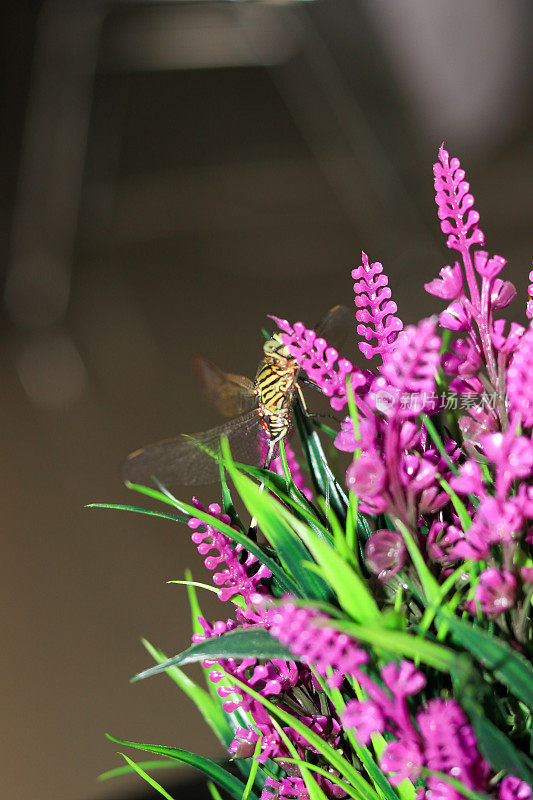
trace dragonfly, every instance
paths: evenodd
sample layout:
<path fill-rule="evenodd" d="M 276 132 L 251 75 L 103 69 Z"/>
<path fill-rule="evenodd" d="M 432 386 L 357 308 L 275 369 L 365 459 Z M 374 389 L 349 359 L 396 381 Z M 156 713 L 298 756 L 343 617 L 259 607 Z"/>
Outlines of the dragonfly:
<path fill-rule="evenodd" d="M 154 443 L 131 453 L 122 467 L 122 480 L 127 483 L 143 484 L 150 483 L 161 484 L 168 488 L 187 485 L 206 485 L 217 481 L 220 473 L 219 460 L 221 438 L 227 437 L 233 460 L 268 469 L 276 452 L 278 443 L 289 433 L 292 424 L 291 410 L 296 394 L 300 397 L 304 410 L 306 406 L 299 383 L 300 370 L 296 361 L 282 341 L 281 334 L 275 333 L 263 345 L 263 357 L 254 380 L 235 374 L 225 372 L 208 359 L 198 354 L 193 357 L 193 365 L 204 396 L 224 416 L 229 418 L 223 424 L 204 432 L 180 436 Z M 352 313 L 345 306 L 335 306 L 317 327 L 317 333 L 346 330 L 348 319 L 352 320 Z"/>

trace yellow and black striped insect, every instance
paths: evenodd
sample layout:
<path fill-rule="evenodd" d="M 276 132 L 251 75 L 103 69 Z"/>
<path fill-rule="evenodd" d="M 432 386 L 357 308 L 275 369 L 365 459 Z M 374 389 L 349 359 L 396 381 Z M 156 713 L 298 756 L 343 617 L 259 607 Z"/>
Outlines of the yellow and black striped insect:
<path fill-rule="evenodd" d="M 234 460 L 268 468 L 274 456 L 277 443 L 287 435 L 291 426 L 291 407 L 297 392 L 305 406 L 298 382 L 299 369 L 298 364 L 282 341 L 280 334 L 275 334 L 263 345 L 264 356 L 254 381 L 242 376 L 224 372 L 209 360 L 199 355 L 193 356 L 193 363 L 204 395 L 224 416 L 233 418 L 208 431 L 191 435 L 183 435 L 156 443 L 131 453 L 123 466 L 122 477 L 125 482 L 136 483 L 159 482 L 168 488 L 180 485 L 208 484 L 217 480 L 219 475 L 218 455 L 221 437 L 227 436 Z M 321 331 L 335 327 L 347 320 L 348 309 L 336 305 L 318 327 Z"/>

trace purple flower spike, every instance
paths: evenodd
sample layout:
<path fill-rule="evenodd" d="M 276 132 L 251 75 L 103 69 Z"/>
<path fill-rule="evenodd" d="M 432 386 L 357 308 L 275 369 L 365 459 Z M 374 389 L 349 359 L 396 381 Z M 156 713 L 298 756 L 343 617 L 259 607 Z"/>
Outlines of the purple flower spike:
<path fill-rule="evenodd" d="M 501 782 L 499 790 L 499 800 L 529 800 L 532 795 L 531 787 L 526 783 L 518 778 L 513 776 L 506 776 Z"/>
<path fill-rule="evenodd" d="M 282 605 L 275 608 L 269 633 L 291 650 L 300 660 L 315 667 L 320 675 L 326 676 L 331 667 L 341 680 L 347 674 L 358 674 L 360 666 L 368 661 L 368 655 L 349 635 L 337 631 L 327 626 L 327 616 L 313 608 L 296 606 L 288 599 Z"/>
<path fill-rule="evenodd" d="M 469 183 L 464 180 L 465 172 L 460 167 L 460 161 L 455 157 L 450 160 L 448 153 L 442 144 L 439 150 L 439 160 L 434 165 L 434 182 L 436 193 L 435 199 L 438 207 L 438 215 L 441 220 L 441 231 L 448 236 L 447 246 L 462 252 L 475 244 L 483 245 L 484 241 L 484 233 L 478 228 L 479 214 L 473 209 L 474 197 L 469 192 Z"/>
<path fill-rule="evenodd" d="M 427 399 L 435 390 L 435 375 L 439 365 L 441 340 L 436 334 L 436 319 L 425 319 L 416 326 L 408 326 L 399 336 L 394 349 L 387 353 L 381 371 L 382 378 L 388 385 L 399 400 L 394 409 L 403 417 L 418 416 L 427 406 Z"/>
<path fill-rule="evenodd" d="M 355 452 L 358 446 L 358 442 L 355 434 L 353 421 L 350 417 L 346 417 L 341 424 L 341 428 L 334 441 L 334 444 L 337 449 L 344 452 Z"/>
<path fill-rule="evenodd" d="M 446 266 L 440 270 L 439 277 L 424 285 L 425 290 L 429 293 L 442 299 L 449 300 L 457 299 L 461 295 L 463 287 L 463 277 L 460 263 L 456 262 L 453 266 Z"/>
<path fill-rule="evenodd" d="M 514 354 L 507 371 L 507 389 L 511 413 L 517 415 L 525 427 L 533 427 L 533 325 L 523 336 Z"/>
<path fill-rule="evenodd" d="M 474 733 L 466 718 L 465 714 L 454 699 L 446 700 L 434 699 L 429 701 L 425 710 L 417 715 L 417 719 L 424 745 L 425 766 L 430 770 L 442 772 L 448 775 L 452 775 L 471 789 L 483 792 L 486 788 L 489 771 L 488 765 L 479 752 Z M 447 798 L 457 800 L 462 796 L 450 787 L 451 793 L 442 794 L 446 784 L 437 778 L 429 778 L 428 784 L 432 797 Z"/>
<path fill-rule="evenodd" d="M 291 354 L 313 383 L 317 385 L 325 396 L 329 398 L 332 408 L 336 411 L 341 411 L 347 402 L 346 389 L 346 382 L 349 374 L 354 391 L 367 383 L 364 376 L 348 359 L 340 358 L 336 350 L 327 346 L 327 342 L 322 338 L 317 337 L 315 332 L 310 329 L 306 329 L 302 322 L 298 322 L 291 326 L 287 320 L 270 315 L 282 332 L 282 340 Z"/>
<path fill-rule="evenodd" d="M 405 564 L 407 554 L 405 544 L 402 536 L 396 531 L 385 529 L 375 531 L 371 536 L 366 543 L 364 551 L 365 557 L 365 562 L 370 571 L 377 576 L 380 581 L 385 581 L 399 572 Z"/>
<path fill-rule="evenodd" d="M 369 359 L 378 354 L 382 356 L 388 351 L 396 339 L 397 334 L 403 327 L 402 321 L 396 316 L 397 306 L 395 302 L 391 300 L 391 291 L 388 285 L 388 278 L 383 273 L 383 265 L 378 262 L 369 263 L 368 257 L 363 251 L 362 256 L 362 264 L 352 270 L 352 276 L 356 281 L 354 288 L 355 295 L 354 302 L 357 307 L 356 318 L 361 324 L 357 326 L 357 333 L 367 341 L 359 343 L 359 348 L 365 357 Z M 376 344 L 367 344 L 372 339 L 376 339 Z"/>
<path fill-rule="evenodd" d="M 189 528 L 193 531 L 191 538 L 198 548 L 200 555 L 206 556 L 205 565 L 210 570 L 215 570 L 220 567 L 224 568 L 213 574 L 213 583 L 219 588 L 218 595 L 221 601 L 225 601 L 237 594 L 242 594 L 246 600 L 265 589 L 261 586 L 263 579 L 271 577 L 271 571 L 261 563 L 257 570 L 258 559 L 252 554 L 246 552 L 241 544 L 235 544 L 227 537 L 214 527 L 196 518 L 191 518 L 188 523 Z M 222 513 L 219 504 L 210 504 L 209 509 L 209 514 L 225 523 L 230 524 L 230 517 Z M 195 507 L 203 511 L 203 505 L 194 497 L 193 502 Z M 208 555 L 213 550 L 214 554 Z"/>
<path fill-rule="evenodd" d="M 516 350 L 525 331 L 524 327 L 515 322 L 511 322 L 509 328 L 509 333 L 505 335 L 506 321 L 501 318 L 495 321 L 491 335 L 492 342 L 495 348 L 500 352 L 509 355 Z"/>
<path fill-rule="evenodd" d="M 513 574 L 504 570 L 500 571 L 493 567 L 484 570 L 481 574 L 475 594 L 476 600 L 480 603 L 481 609 L 485 614 L 496 615 L 505 612 L 514 606 L 516 595 L 516 580 Z"/>

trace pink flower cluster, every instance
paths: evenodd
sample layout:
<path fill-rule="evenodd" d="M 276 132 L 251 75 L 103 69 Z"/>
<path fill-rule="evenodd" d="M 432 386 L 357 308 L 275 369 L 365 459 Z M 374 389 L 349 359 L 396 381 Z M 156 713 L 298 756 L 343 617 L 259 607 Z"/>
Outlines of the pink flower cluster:
<path fill-rule="evenodd" d="M 334 442 L 337 449 L 352 455 L 345 484 L 358 500 L 358 512 L 368 515 L 372 532 L 364 546 L 364 563 L 380 601 L 404 575 L 403 590 L 420 585 L 403 536 L 407 527 L 436 579 L 443 580 L 464 564 L 463 586 L 456 585 L 458 611 L 482 618 L 487 629 L 493 626 L 518 650 L 527 651 L 532 635 L 529 611 L 533 594 L 533 327 L 505 321 L 500 315 L 517 293 L 511 282 L 502 278 L 506 260 L 483 249 L 484 237 L 464 170 L 442 145 L 433 172 L 439 221 L 448 247 L 458 254 L 425 289 L 448 304 L 438 317 L 403 327 L 382 264 L 362 255 L 362 263 L 353 269 L 356 328 L 362 355 L 375 361 L 372 369 L 360 369 L 302 323 L 275 318 L 288 351 L 308 377 L 329 400 L 333 411 L 345 413 L 352 391 L 357 414 L 344 417 Z M 515 776 L 495 776 L 481 754 L 472 727 L 458 703 L 444 692 L 433 696 L 423 673 L 411 662 L 389 663 L 379 671 L 362 644 L 339 630 L 325 613 L 288 597 L 274 604 L 268 590 L 271 573 L 256 558 L 208 524 L 192 518 L 188 525 L 223 600 L 242 594 L 246 604 L 233 619 L 211 625 L 200 619 L 204 632 L 194 637 L 197 642 L 240 627 L 262 626 L 291 651 L 295 660 L 258 662 L 255 658 L 209 662 L 211 680 L 220 684 L 227 672 L 289 711 L 336 749 L 345 746 L 341 727 L 352 729 L 361 744 L 369 744 L 373 733 L 384 734 L 387 743 L 379 763 L 395 786 L 407 778 L 418 785 L 417 800 L 459 800 L 461 793 L 436 772 L 456 779 L 472 791 L 499 795 L 499 800 L 531 800 L 531 788 Z M 263 706 L 246 694 L 222 683 L 218 690 L 227 711 L 245 710 L 253 724 L 237 728 L 230 750 L 236 758 L 249 757 L 261 739 L 260 764 L 274 758 L 282 765 L 286 776 L 266 779 L 261 800 L 308 798 L 301 772 L 283 760 L 291 757 L 280 733 Z M 341 720 L 332 702 L 324 697 L 313 671 L 332 688 L 350 690 L 349 682 L 356 680 L 366 699 L 348 701 Z M 287 726 L 283 730 L 303 760 L 317 755 L 305 737 Z M 292 448 L 285 442 L 287 460 L 295 485 L 312 499 Z M 461 417 L 437 401 L 451 393 L 472 399 Z M 343 797 L 343 790 L 324 777 L 316 777 L 327 797 Z M 533 271 L 525 314 L 533 320 Z M 231 524 L 217 504 L 208 508 L 213 518 Z M 452 334 L 445 348 L 438 328 Z M 283 475 L 279 457 L 270 468 Z M 495 397 L 493 405 L 478 399 L 488 394 Z M 415 697 L 425 688 L 425 700 Z"/>

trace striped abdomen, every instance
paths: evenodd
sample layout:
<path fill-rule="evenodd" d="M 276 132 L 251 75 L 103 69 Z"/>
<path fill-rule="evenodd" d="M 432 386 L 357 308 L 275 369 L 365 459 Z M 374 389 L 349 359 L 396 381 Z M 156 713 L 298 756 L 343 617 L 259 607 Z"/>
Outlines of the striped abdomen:
<path fill-rule="evenodd" d="M 257 374 L 255 382 L 255 391 L 258 398 L 259 411 L 263 425 L 269 436 L 271 442 L 277 441 L 285 436 L 291 426 L 289 417 L 295 386 L 295 362 L 291 359 L 283 359 L 283 363 L 279 363 L 280 359 L 267 359 L 260 368 Z"/>

